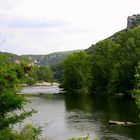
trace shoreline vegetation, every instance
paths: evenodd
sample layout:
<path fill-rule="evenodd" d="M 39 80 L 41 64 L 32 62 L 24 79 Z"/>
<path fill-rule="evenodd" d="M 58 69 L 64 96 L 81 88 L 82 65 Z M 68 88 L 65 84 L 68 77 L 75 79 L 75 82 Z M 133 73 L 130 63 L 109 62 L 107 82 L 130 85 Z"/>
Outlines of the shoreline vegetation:
<path fill-rule="evenodd" d="M 41 133 L 41 129 L 35 126 L 31 125 L 30 130 L 32 130 L 27 132 L 29 133 L 25 133 L 25 129 L 21 129 L 18 131 L 14 131 L 13 127 L 17 124 L 21 124 L 27 117 L 31 117 L 36 111 L 33 109 L 31 109 L 27 111 L 23 106 L 27 104 L 27 100 L 22 96 L 18 94 L 17 94 L 20 90 L 19 84 L 23 82 L 26 77 L 27 77 L 30 70 L 28 66 L 25 64 L 24 63 L 20 64 L 11 63 L 8 58 L 9 57 L 5 56 L 0 55 L 0 140 L 32 140 L 30 139 L 38 140 L 39 137 Z"/>
<path fill-rule="evenodd" d="M 140 46 L 139 48 L 140 41 L 139 43 L 140 35 L 140 26 L 138 26 L 131 29 L 118 32 L 113 36 L 97 43 L 89 49 L 86 51 L 75 53 L 72 54 L 67 57 L 64 62 L 64 75 L 63 82 L 60 86 L 64 88 L 64 90 L 69 91 L 86 91 L 91 92 L 91 94 L 97 93 L 101 93 L 103 94 L 107 92 L 108 96 L 115 95 L 122 95 L 126 98 L 129 99 L 134 98 L 138 98 L 138 96 L 137 96 L 140 92 Z M 138 100 L 140 99 L 135 99 Z"/>

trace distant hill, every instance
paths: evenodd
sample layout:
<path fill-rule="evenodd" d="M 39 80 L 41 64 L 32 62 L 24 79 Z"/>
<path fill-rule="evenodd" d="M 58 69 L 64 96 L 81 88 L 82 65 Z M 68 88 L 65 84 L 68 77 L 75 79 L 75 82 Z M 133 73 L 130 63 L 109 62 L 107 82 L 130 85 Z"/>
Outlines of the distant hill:
<path fill-rule="evenodd" d="M 14 63 L 18 63 L 23 59 L 21 57 L 15 54 L 4 52 L 0 52 L 0 55 L 4 56 L 8 58 L 10 62 Z"/>
<path fill-rule="evenodd" d="M 74 52 L 81 51 L 79 50 L 73 50 L 75 51 L 71 51 L 57 52 L 45 55 L 24 55 L 20 56 L 23 58 L 29 59 L 31 63 L 41 66 L 47 66 L 45 65 L 49 66 L 60 63 L 61 62 L 65 59 L 66 56 Z"/>
<path fill-rule="evenodd" d="M 65 57 L 74 52 L 77 52 L 81 50 L 74 50 L 72 51 L 57 52 L 53 53 L 44 55 L 22 55 L 20 56 L 15 54 L 4 52 L 0 52 L 0 55 L 4 55 L 8 57 L 11 62 L 16 63 L 20 63 L 21 60 L 27 60 L 31 63 L 30 64 L 34 65 L 45 66 L 49 66 L 60 63 L 61 62 L 65 59 Z"/>

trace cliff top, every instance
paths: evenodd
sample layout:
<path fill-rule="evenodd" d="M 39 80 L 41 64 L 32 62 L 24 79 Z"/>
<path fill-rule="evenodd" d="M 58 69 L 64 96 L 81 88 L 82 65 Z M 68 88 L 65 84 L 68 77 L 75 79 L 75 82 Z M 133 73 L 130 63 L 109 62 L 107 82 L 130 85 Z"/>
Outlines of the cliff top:
<path fill-rule="evenodd" d="M 139 25 L 140 25 L 140 14 L 136 14 L 138 15 L 133 15 L 128 17 L 127 20 L 127 29 L 130 29 Z"/>

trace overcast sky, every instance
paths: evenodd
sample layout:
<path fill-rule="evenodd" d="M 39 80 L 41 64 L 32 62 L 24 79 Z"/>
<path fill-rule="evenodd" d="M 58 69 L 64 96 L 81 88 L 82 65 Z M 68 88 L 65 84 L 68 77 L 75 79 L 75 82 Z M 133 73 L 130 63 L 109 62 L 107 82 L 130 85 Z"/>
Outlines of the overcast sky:
<path fill-rule="evenodd" d="M 140 13 L 140 0 L 0 0 L 0 51 L 9 52 L 19 54 L 46 54 L 59 51 L 63 51 L 79 49 L 85 49 L 89 47 L 99 41 L 105 38 L 122 29 L 126 28 L 127 21 L 127 17 L 136 14 Z"/>

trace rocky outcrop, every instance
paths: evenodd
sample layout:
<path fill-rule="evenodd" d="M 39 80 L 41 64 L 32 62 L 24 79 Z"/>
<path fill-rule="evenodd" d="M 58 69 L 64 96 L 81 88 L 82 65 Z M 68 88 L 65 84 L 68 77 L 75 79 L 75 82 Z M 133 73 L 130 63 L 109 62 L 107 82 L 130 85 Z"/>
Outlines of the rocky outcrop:
<path fill-rule="evenodd" d="M 138 15 L 133 15 L 128 17 L 127 20 L 127 29 L 130 29 L 139 25 L 140 25 L 140 14 L 136 14 Z"/>

